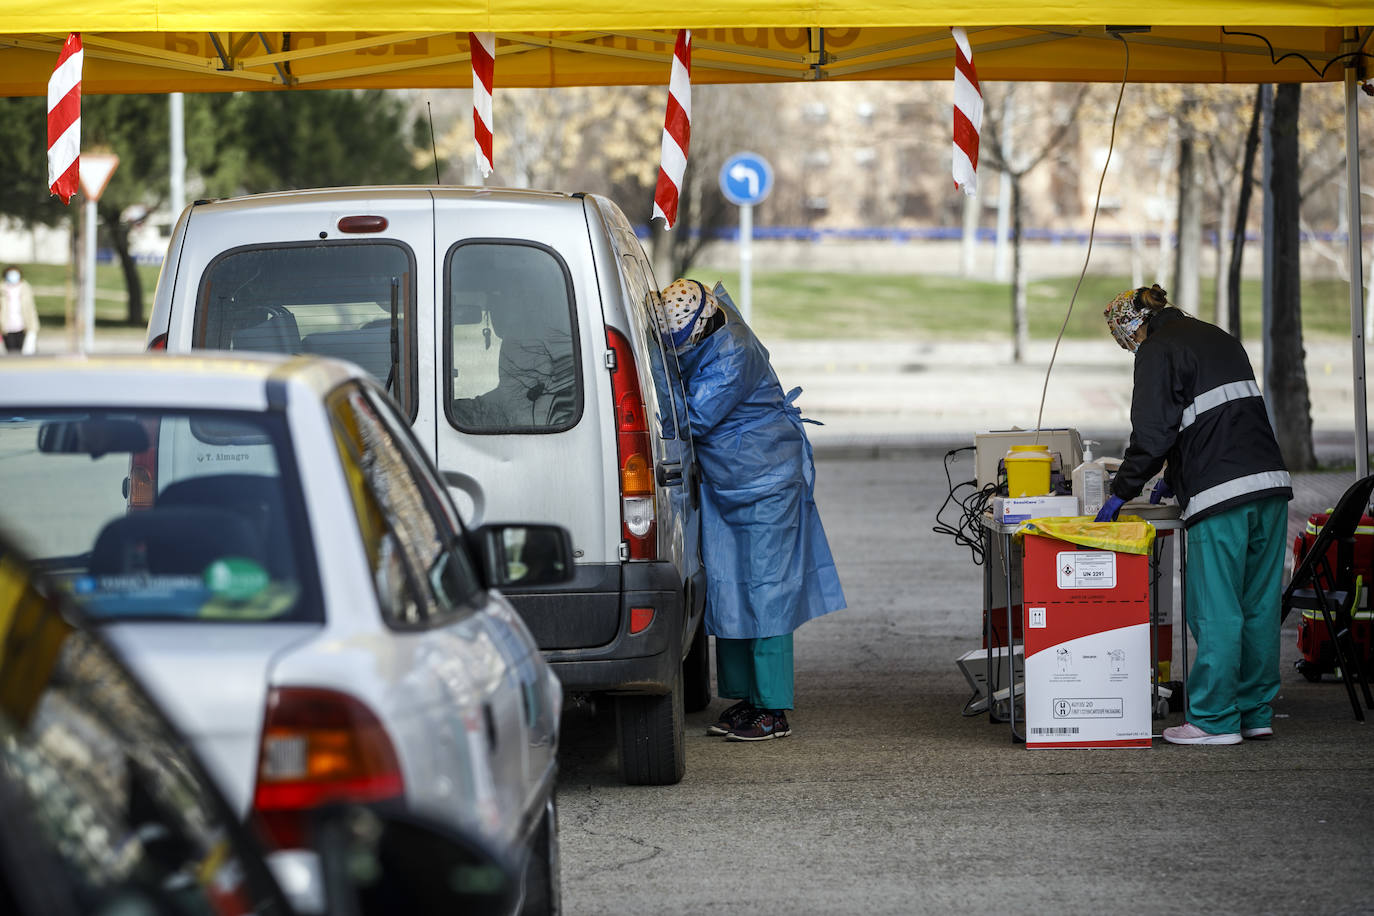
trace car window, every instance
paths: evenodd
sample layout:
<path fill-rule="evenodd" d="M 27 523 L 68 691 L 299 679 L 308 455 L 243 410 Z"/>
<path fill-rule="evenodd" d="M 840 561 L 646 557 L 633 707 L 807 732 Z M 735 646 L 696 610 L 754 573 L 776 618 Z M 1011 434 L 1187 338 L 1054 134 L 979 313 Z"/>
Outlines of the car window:
<path fill-rule="evenodd" d="M 0 555 L 0 781 L 5 791 L 18 794 L 18 810 L 7 806 L 6 832 L 29 845 L 30 860 L 42 862 L 78 912 L 196 914 L 283 913 L 286 908 L 215 793 L 188 750 L 118 662 L 89 633 L 73 629 L 33 587 L 12 554 Z"/>
<path fill-rule="evenodd" d="M 445 269 L 446 373 L 451 382 L 445 404 L 448 420 L 461 431 L 476 433 L 552 433 L 570 429 L 581 418 L 582 398 L 571 282 L 563 262 L 552 250 L 535 244 L 513 241 L 467 241 L 450 248 Z"/>
<path fill-rule="evenodd" d="M 415 456 L 410 443 L 383 418 L 388 408 L 355 385 L 345 385 L 330 398 L 330 413 L 337 443 L 385 621 L 404 627 L 446 621 L 470 608 L 479 582 L 454 526 L 457 517 L 437 499 L 434 482 L 417 477 Z"/>
<path fill-rule="evenodd" d="M 7 495 L 4 526 L 63 590 L 79 597 L 93 618 L 242 623 L 322 621 L 312 549 L 282 418 L 267 414 L 211 411 L 111 410 L 6 411 L 0 411 L 0 486 Z"/>
<path fill-rule="evenodd" d="M 317 354 L 350 360 L 365 369 L 397 399 L 412 418 L 416 415 L 413 372 L 416 345 L 413 330 L 415 265 L 411 250 L 397 241 L 342 241 L 239 248 L 220 254 L 204 272 L 199 293 L 193 346 L 200 348 Z"/>

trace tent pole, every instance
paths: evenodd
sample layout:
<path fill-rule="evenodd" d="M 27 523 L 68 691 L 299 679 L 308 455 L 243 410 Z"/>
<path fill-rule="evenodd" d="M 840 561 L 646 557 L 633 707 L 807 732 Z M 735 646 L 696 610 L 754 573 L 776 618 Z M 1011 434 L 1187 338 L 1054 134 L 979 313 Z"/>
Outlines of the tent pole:
<path fill-rule="evenodd" d="M 1356 479 L 1363 479 L 1369 472 L 1368 462 L 1369 448 L 1367 424 L 1365 346 L 1363 332 L 1362 228 L 1358 128 L 1358 82 L 1356 64 L 1359 58 L 1351 58 L 1344 73 L 1346 130 L 1348 249 L 1355 421 Z M 1354 38 L 1354 29 L 1347 31 L 1347 37 Z"/>

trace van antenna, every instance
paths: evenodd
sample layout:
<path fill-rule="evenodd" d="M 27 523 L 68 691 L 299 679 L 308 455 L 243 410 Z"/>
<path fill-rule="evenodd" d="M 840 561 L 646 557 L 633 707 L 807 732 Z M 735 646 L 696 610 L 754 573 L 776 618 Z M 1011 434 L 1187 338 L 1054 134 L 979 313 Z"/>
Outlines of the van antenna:
<path fill-rule="evenodd" d="M 426 104 L 428 115 L 431 138 L 432 153 L 436 178 L 436 185 L 441 185 L 439 165 L 437 154 L 437 146 L 435 139 L 432 110 L 429 100 L 427 100 Z"/>

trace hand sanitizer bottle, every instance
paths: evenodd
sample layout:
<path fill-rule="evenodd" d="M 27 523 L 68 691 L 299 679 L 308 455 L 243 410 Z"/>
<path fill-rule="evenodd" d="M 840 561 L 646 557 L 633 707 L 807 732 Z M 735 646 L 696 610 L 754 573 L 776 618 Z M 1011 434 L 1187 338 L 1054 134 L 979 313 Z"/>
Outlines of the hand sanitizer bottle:
<path fill-rule="evenodd" d="M 1099 460 L 1095 459 L 1090 447 L 1099 442 L 1085 439 L 1083 461 L 1072 471 L 1072 490 L 1078 501 L 1080 515 L 1093 517 L 1101 510 L 1106 498 L 1106 470 Z"/>

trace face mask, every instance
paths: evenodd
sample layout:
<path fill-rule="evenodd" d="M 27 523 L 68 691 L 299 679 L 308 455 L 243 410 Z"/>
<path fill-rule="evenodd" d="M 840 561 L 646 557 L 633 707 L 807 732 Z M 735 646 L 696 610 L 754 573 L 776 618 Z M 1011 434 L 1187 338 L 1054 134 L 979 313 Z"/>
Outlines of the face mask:
<path fill-rule="evenodd" d="M 20 272 L 11 270 L 5 273 L 5 281 L 11 284 L 16 284 L 20 282 Z"/>

